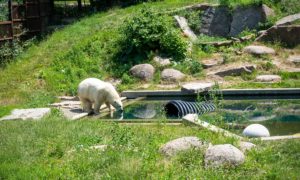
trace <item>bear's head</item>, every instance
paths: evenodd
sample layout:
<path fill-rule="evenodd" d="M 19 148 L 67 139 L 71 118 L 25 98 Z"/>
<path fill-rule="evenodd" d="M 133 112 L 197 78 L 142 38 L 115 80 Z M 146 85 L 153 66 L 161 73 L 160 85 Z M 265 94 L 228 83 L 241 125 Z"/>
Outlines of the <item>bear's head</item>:
<path fill-rule="evenodd" d="M 118 111 L 123 111 L 123 107 L 122 103 L 120 99 L 117 99 L 113 101 L 112 106 Z"/>

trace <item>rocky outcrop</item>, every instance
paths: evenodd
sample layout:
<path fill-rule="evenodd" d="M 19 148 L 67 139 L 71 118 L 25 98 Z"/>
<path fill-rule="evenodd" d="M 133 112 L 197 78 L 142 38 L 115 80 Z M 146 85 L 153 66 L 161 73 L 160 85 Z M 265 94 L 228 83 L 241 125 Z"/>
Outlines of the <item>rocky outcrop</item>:
<path fill-rule="evenodd" d="M 240 150 L 233 146 L 229 144 L 225 144 L 223 145 L 215 145 L 208 148 L 205 154 L 205 166 L 208 167 L 218 167 L 226 165 L 233 166 L 237 166 L 243 163 L 245 159 L 245 157 L 243 153 Z"/>
<path fill-rule="evenodd" d="M 184 79 L 185 77 L 185 75 L 181 72 L 177 70 L 173 69 L 164 69 L 161 74 L 161 78 L 163 81 L 172 82 L 176 82 Z"/>
<path fill-rule="evenodd" d="M 229 34 L 230 30 L 230 26 L 232 19 L 228 8 L 224 7 L 211 7 L 207 9 L 202 16 L 201 23 L 200 33 L 201 33 L 212 36 L 220 36 L 225 37 Z"/>
<path fill-rule="evenodd" d="M 140 65 L 136 65 L 130 69 L 130 74 L 137 78 L 142 79 L 140 80 L 150 81 L 153 77 L 155 70 L 155 69 L 152 65 L 148 64 L 138 64 Z"/>
<path fill-rule="evenodd" d="M 281 81 L 281 77 L 277 75 L 260 75 L 256 77 L 256 81 L 261 82 L 279 82 Z"/>
<path fill-rule="evenodd" d="M 232 20 L 231 27 L 230 31 L 229 36 L 236 36 L 240 33 L 246 29 L 255 29 L 257 28 L 259 23 L 264 21 L 262 13 L 262 7 L 260 6 L 255 6 L 251 7 L 238 7 L 238 8 L 234 10 Z"/>
<path fill-rule="evenodd" d="M 275 54 L 275 50 L 271 48 L 265 46 L 261 46 L 251 45 L 246 47 L 245 47 L 243 51 L 250 54 L 255 55 L 260 55 Z"/>
<path fill-rule="evenodd" d="M 274 15 L 274 11 L 266 5 L 260 5 L 262 6 L 239 7 L 234 9 L 232 13 L 230 11 L 227 7 L 220 6 L 216 7 L 214 6 L 207 8 L 202 16 L 200 32 L 207 35 L 214 36 L 220 36 L 225 37 L 232 36 L 236 36 L 243 31 L 247 29 L 251 30 L 256 29 L 261 22 L 266 22 L 267 18 Z"/>
<path fill-rule="evenodd" d="M 195 137 L 182 137 L 168 142 L 161 147 L 159 151 L 164 155 L 170 157 L 176 155 L 177 153 L 186 151 L 192 149 L 199 149 L 204 148 L 208 146 L 208 143 L 204 142 L 202 142 L 199 138 Z"/>
<path fill-rule="evenodd" d="M 292 46 L 292 47 L 297 45 L 300 44 L 300 25 L 298 24 L 292 24 L 295 22 L 300 20 L 300 13 L 296 14 L 285 17 L 276 22 L 274 26 L 273 26 L 261 34 L 256 40 L 259 41 L 280 41 L 286 45 L 288 46 Z"/>
<path fill-rule="evenodd" d="M 217 75 L 222 77 L 227 76 L 239 76 L 243 74 L 244 73 L 251 73 L 257 68 L 253 65 L 247 65 L 243 66 L 231 66 L 219 71 L 212 73 L 215 75 Z"/>

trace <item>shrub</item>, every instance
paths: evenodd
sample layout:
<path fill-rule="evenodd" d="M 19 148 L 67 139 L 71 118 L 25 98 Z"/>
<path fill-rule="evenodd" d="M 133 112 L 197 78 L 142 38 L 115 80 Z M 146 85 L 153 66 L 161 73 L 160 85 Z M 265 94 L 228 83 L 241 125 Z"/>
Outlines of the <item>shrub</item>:
<path fill-rule="evenodd" d="M 120 32 L 123 36 L 117 42 L 120 47 L 119 51 L 116 55 L 116 59 L 122 63 L 139 63 L 133 61 L 140 61 L 144 58 L 135 58 L 138 57 L 142 57 L 146 58 L 149 53 L 159 51 L 165 55 L 173 57 L 174 60 L 179 60 L 184 59 L 186 54 L 187 44 L 180 35 L 180 33 L 173 25 L 171 19 L 166 16 L 157 14 L 153 10 L 144 8 L 133 16 L 125 21 L 124 25 L 120 28 Z"/>

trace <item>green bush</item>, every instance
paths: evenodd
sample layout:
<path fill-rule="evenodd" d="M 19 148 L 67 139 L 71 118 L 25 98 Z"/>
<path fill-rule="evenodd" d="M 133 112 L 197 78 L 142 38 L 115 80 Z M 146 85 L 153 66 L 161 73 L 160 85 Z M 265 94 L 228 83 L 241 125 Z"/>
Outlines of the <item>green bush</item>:
<path fill-rule="evenodd" d="M 120 29 L 120 33 L 122 36 L 117 43 L 120 47 L 119 51 L 116 55 L 116 59 L 122 63 L 139 63 L 136 61 L 141 61 L 141 59 L 146 58 L 149 53 L 158 51 L 163 54 L 170 56 L 175 60 L 180 60 L 184 59 L 186 54 L 187 44 L 180 35 L 180 33 L 173 25 L 172 21 L 169 17 L 155 13 L 153 10 L 144 8 L 133 16 L 125 21 L 123 26 Z"/>
<path fill-rule="evenodd" d="M 201 73 L 203 68 L 202 69 L 202 65 L 199 61 L 192 59 L 188 58 L 183 61 L 175 64 L 176 69 L 178 69 L 183 72 L 187 74 L 194 75 L 199 74 Z"/>

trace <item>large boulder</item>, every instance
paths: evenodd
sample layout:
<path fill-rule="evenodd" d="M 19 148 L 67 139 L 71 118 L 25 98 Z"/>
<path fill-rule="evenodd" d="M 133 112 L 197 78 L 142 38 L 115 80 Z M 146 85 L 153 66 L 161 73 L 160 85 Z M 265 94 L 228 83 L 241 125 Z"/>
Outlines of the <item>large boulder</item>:
<path fill-rule="evenodd" d="M 256 81 L 261 82 L 279 82 L 281 81 L 281 77 L 277 75 L 260 75 L 256 77 Z"/>
<path fill-rule="evenodd" d="M 34 108 L 32 109 L 16 109 L 12 111 L 11 115 L 6 116 L 0 119 L 0 121 L 5 120 L 37 120 L 42 118 L 51 112 L 51 109 L 49 108 Z"/>
<path fill-rule="evenodd" d="M 217 75 L 222 77 L 227 76 L 239 76 L 243 74 L 244 73 L 251 73 L 256 69 L 255 65 L 246 65 L 242 66 L 231 66 L 216 72 L 214 72 L 214 75 Z"/>
<path fill-rule="evenodd" d="M 231 17 L 229 9 L 225 7 L 211 7 L 206 10 L 205 11 L 202 16 L 201 23 L 200 33 L 202 33 L 206 35 L 215 36 L 219 36 L 226 37 L 230 31 L 230 26 L 232 17 Z"/>
<path fill-rule="evenodd" d="M 240 150 L 233 146 L 229 144 L 226 144 L 222 145 L 215 145 L 210 147 L 206 150 L 205 157 L 205 166 L 208 167 L 218 167 L 226 165 L 233 166 L 237 166 L 243 163 L 245 159 L 245 157 L 244 155 Z"/>
<path fill-rule="evenodd" d="M 269 41 L 273 42 L 275 41 L 279 41 L 283 43 L 288 46 L 293 47 L 299 44 L 300 44 L 300 25 L 290 25 L 286 26 L 274 26 L 269 29 L 266 31 L 255 40 L 260 41 Z"/>
<path fill-rule="evenodd" d="M 300 25 L 294 22 L 298 22 L 300 19 L 300 13 L 297 14 L 291 15 L 290 15 L 283 18 L 276 22 L 275 25 L 270 28 L 261 34 L 256 40 L 259 41 L 280 41 L 286 45 L 292 47 L 297 45 L 300 44 Z"/>
<path fill-rule="evenodd" d="M 271 48 L 265 46 L 251 45 L 250 46 L 246 46 L 243 51 L 250 54 L 256 55 L 260 55 L 275 54 L 275 50 Z"/>
<path fill-rule="evenodd" d="M 130 74 L 134 75 L 133 76 L 142 80 L 148 81 L 152 79 L 155 71 L 155 69 L 152 65 L 148 64 L 141 64 L 133 66 L 130 70 Z"/>
<path fill-rule="evenodd" d="M 161 74 L 161 78 L 163 81 L 172 82 L 176 82 L 184 79 L 185 78 L 185 74 L 184 74 L 181 72 L 177 70 L 173 69 L 164 69 Z"/>
<path fill-rule="evenodd" d="M 263 21 L 264 21 L 262 13 L 262 7 L 258 6 L 252 6 L 248 7 L 239 7 L 234 10 L 232 20 L 231 27 L 230 31 L 229 36 L 236 36 L 240 33 L 246 29 L 253 29 L 257 28 L 259 23 Z"/>
<path fill-rule="evenodd" d="M 269 137 L 270 135 L 270 134 L 267 128 L 264 126 L 260 124 L 252 124 L 248 126 L 244 129 L 243 134 L 244 135 L 250 137 Z"/>
<path fill-rule="evenodd" d="M 195 137 L 182 137 L 168 142 L 161 147 L 159 151 L 164 155 L 167 156 L 173 156 L 177 154 L 179 152 L 183 152 L 195 148 L 193 149 L 197 149 L 206 148 L 208 145 L 208 143 L 201 141 L 199 138 Z"/>

